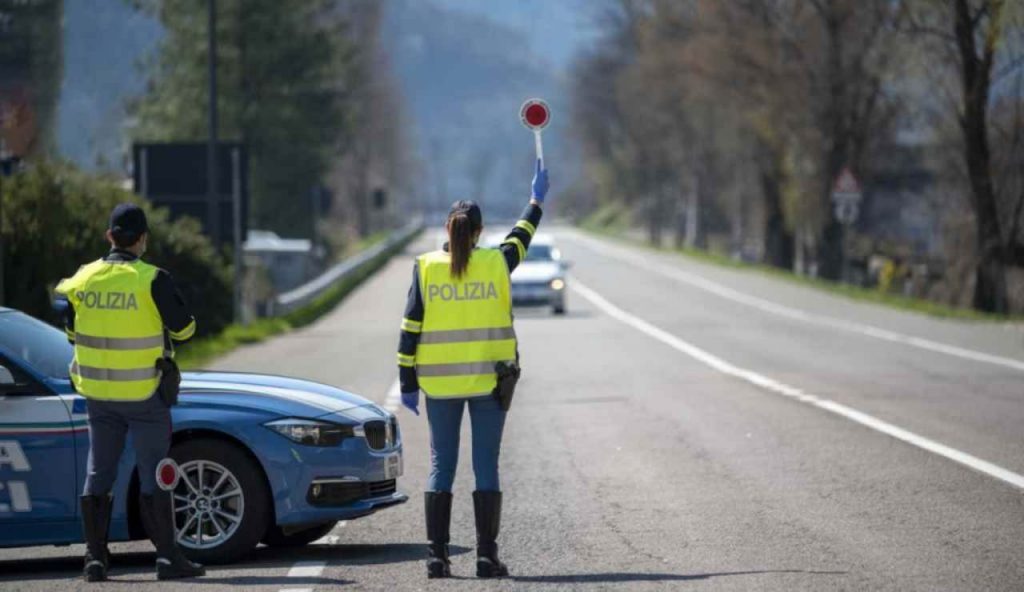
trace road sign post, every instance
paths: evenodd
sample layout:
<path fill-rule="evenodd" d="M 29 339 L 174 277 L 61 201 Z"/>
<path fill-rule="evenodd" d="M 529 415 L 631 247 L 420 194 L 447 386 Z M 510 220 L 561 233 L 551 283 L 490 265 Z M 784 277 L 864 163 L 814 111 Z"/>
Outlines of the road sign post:
<path fill-rule="evenodd" d="M 842 234 L 840 238 L 841 252 L 841 277 L 845 280 L 847 273 L 848 256 L 847 247 L 849 228 L 858 220 L 863 193 L 860 183 L 849 167 L 843 167 L 836 179 L 833 186 L 832 198 L 834 218 L 842 225 Z"/>
<path fill-rule="evenodd" d="M 550 110 L 546 102 L 537 98 L 526 100 L 521 107 L 520 114 L 521 120 L 525 127 L 533 131 L 535 139 L 535 146 L 537 159 L 541 161 L 543 168 L 543 159 L 544 161 L 542 138 L 541 132 L 550 122 Z"/>

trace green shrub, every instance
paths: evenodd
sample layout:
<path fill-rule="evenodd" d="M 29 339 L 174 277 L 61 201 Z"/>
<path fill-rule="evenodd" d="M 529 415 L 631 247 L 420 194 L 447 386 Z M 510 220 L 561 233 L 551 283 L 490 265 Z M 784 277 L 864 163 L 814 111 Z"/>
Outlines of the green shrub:
<path fill-rule="evenodd" d="M 169 223 L 167 209 L 154 208 L 143 199 L 120 187 L 114 179 L 89 175 L 63 164 L 37 163 L 2 181 L 3 223 L 0 229 L 4 243 L 5 304 L 39 318 L 56 322 L 51 303 L 53 289 L 60 280 L 73 274 L 79 266 L 102 256 L 110 249 L 104 236 L 112 207 L 121 202 L 136 202 L 146 209 L 151 231 L 146 261 L 169 270 L 196 315 L 200 334 L 218 332 L 230 322 L 232 313 L 229 269 L 206 237 L 201 235 L 198 221 L 186 218 Z"/>

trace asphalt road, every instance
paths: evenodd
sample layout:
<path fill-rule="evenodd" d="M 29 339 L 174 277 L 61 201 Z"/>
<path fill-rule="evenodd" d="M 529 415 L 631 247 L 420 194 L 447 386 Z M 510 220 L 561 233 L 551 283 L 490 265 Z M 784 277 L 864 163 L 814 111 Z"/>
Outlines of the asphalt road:
<path fill-rule="evenodd" d="M 453 533 L 455 581 L 425 580 L 421 493 L 427 473 L 427 433 L 425 420 L 401 410 L 407 466 L 399 487 L 413 496 L 412 503 L 336 527 L 332 535 L 300 551 L 259 550 L 243 564 L 211 568 L 209 576 L 174 589 L 321 590 L 489 589 L 840 590 L 1024 590 L 1024 479 L 1024 407 L 1024 326 L 945 321 L 846 300 L 762 275 L 716 267 L 559 231 L 563 251 L 573 263 L 568 316 L 525 310 L 516 315 L 525 375 L 507 425 L 501 466 L 506 502 L 501 551 L 515 577 L 498 582 L 479 582 L 473 576 L 472 480 L 466 449 L 456 487 Z M 237 351 L 217 363 L 217 368 L 282 373 L 336 384 L 384 404 L 395 380 L 394 351 L 414 251 L 431 248 L 435 238 L 426 236 L 321 321 L 307 329 Z M 94 589 L 78 582 L 80 547 L 0 551 L 0 590 Z M 149 543 L 113 545 L 119 559 L 110 589 L 154 590 L 172 587 L 153 581 Z"/>

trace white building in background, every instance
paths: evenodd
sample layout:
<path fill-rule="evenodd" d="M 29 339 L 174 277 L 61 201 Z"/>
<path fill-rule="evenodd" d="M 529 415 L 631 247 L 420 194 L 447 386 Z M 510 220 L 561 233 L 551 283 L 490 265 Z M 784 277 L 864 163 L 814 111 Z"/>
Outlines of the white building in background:
<path fill-rule="evenodd" d="M 280 293 L 288 291 L 302 284 L 318 272 L 318 265 L 311 240 L 305 239 L 285 239 L 271 231 L 250 229 L 243 248 L 247 264 L 257 263 L 266 270 L 275 292 Z"/>

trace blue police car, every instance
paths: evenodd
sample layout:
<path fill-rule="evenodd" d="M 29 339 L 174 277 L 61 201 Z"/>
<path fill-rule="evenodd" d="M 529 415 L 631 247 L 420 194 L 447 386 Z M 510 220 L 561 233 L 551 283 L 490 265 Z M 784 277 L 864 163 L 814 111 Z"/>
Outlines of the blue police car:
<path fill-rule="evenodd" d="M 354 519 L 408 500 L 395 489 L 403 468 L 401 439 L 396 416 L 365 399 L 333 387 L 301 380 L 265 375 L 203 372 L 185 373 L 179 405 L 173 409 L 173 456 L 183 475 L 174 493 L 176 525 L 180 544 L 188 557 L 205 564 L 236 561 L 261 542 L 274 546 L 301 546 L 324 536 L 340 520 Z M 20 312 L 0 307 L 0 547 L 82 543 L 78 499 L 83 485 L 88 447 L 85 400 L 72 390 L 67 372 L 73 351 L 62 332 Z M 137 500 L 138 482 L 129 442 L 119 472 L 109 538 L 113 541 L 144 539 Z"/>

